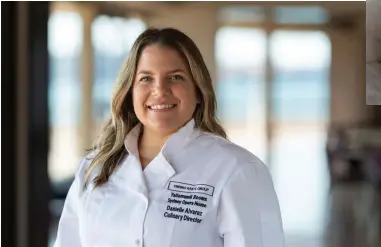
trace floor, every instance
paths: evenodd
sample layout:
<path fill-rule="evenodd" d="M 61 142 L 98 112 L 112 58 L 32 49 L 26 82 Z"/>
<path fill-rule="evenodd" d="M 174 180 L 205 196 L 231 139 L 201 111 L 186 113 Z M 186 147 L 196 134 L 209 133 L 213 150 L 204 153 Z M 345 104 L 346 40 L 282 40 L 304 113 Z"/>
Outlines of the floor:
<path fill-rule="evenodd" d="M 380 193 L 366 183 L 330 185 L 330 181 L 324 153 L 325 137 L 324 132 L 318 131 L 299 132 L 279 131 L 273 142 L 273 153 L 271 169 L 281 208 L 287 244 L 288 247 L 381 247 L 381 213 Z"/>

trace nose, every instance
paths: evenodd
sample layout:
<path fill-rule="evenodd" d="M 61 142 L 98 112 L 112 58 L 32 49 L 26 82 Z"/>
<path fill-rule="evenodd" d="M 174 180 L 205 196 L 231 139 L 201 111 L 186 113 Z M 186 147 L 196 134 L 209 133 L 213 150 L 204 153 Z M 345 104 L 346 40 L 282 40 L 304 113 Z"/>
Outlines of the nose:
<path fill-rule="evenodd" d="M 169 82 L 166 82 L 168 81 L 164 79 L 160 79 L 155 82 L 152 88 L 152 94 L 158 97 L 164 96 L 170 93 L 170 89 Z"/>

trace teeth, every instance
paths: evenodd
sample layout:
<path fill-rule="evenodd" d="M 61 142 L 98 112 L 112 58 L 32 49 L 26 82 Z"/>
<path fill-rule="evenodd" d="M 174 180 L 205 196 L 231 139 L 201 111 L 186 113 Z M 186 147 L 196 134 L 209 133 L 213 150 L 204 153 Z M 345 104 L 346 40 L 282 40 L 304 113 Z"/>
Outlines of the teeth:
<path fill-rule="evenodd" d="M 172 104 L 170 105 L 158 105 L 150 106 L 151 109 L 157 110 L 164 109 L 168 109 L 174 107 L 174 105 Z"/>

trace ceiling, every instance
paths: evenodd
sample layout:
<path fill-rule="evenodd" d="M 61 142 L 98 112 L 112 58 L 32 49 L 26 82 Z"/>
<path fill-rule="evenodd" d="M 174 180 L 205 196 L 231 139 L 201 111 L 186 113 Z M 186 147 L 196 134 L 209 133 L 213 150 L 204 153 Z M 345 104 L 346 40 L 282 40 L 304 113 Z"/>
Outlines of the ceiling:
<path fill-rule="evenodd" d="M 319 6 L 323 7 L 332 15 L 340 15 L 365 14 L 365 9 L 366 1 L 358 1 L 334 2 L 330 1 L 320 2 L 311 1 L 295 2 L 263 2 L 259 1 L 255 2 L 238 1 L 228 2 L 208 2 L 186 1 L 180 1 L 182 2 L 175 1 L 153 2 L 141 2 L 126 1 L 122 2 L 113 2 L 120 7 L 124 7 L 128 10 L 134 10 L 138 11 L 140 10 L 155 15 L 166 14 L 170 11 L 177 8 L 182 8 L 201 7 L 215 8 L 231 6 L 262 6 L 266 7 L 277 6 Z"/>

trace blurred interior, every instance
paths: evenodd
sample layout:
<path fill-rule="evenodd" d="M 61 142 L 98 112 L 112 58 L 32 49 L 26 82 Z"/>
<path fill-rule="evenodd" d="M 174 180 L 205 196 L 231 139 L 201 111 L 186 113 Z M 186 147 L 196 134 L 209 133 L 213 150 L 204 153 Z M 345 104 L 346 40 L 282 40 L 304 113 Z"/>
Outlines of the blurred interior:
<path fill-rule="evenodd" d="M 50 2 L 47 26 L 47 55 L 48 79 L 47 94 L 48 147 L 46 151 L 47 176 L 50 182 L 48 247 L 53 245 L 57 224 L 66 194 L 79 161 L 91 147 L 105 119 L 110 113 L 110 96 L 119 71 L 136 37 L 147 27 L 175 27 L 188 34 L 197 44 L 212 75 L 218 102 L 218 117 L 228 133 L 229 139 L 254 153 L 270 167 L 280 204 L 288 247 L 381 247 L 381 205 L 380 201 L 381 167 L 381 108 L 366 105 L 365 57 L 366 53 L 365 2 L 167 2 Z"/>

